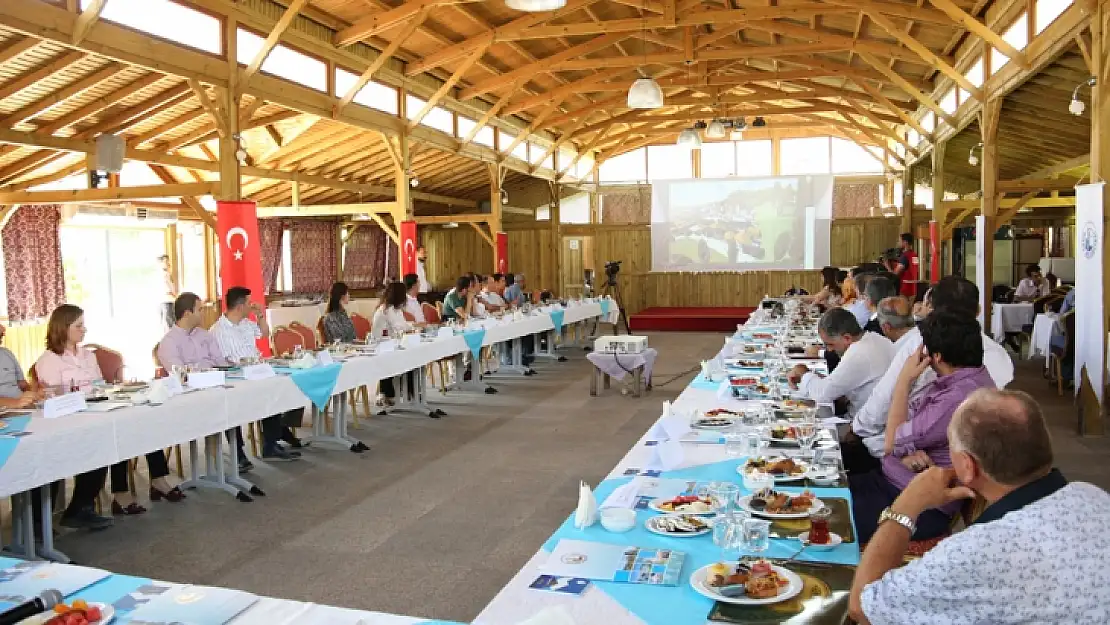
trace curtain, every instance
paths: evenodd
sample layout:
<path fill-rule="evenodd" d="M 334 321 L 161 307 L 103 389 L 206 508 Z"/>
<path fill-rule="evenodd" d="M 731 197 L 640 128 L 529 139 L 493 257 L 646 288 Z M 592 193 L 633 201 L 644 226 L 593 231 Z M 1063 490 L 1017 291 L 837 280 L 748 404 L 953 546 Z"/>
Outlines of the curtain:
<path fill-rule="evenodd" d="M 14 323 L 48 316 L 58 306 L 66 301 L 63 266 L 60 246 L 59 229 L 61 218 L 59 205 L 18 206 L 0 235 L 4 257 L 9 320 Z"/>
<path fill-rule="evenodd" d="M 336 277 L 338 253 L 336 242 L 336 229 L 339 225 L 333 221 L 307 220 L 295 220 L 290 222 L 291 246 L 291 270 L 293 291 L 300 293 L 328 293 Z"/>
<path fill-rule="evenodd" d="M 354 229 L 348 238 L 345 251 L 343 277 L 345 283 L 351 288 L 376 288 L 382 286 L 386 263 L 386 244 L 391 242 L 385 232 L 376 224 L 365 224 Z"/>
<path fill-rule="evenodd" d="M 282 254 L 282 243 L 284 223 L 281 219 L 259 219 L 258 222 L 264 291 L 268 294 L 275 289 Z"/>
<path fill-rule="evenodd" d="M 880 206 L 880 185 L 876 183 L 847 183 L 845 184 L 834 184 L 833 195 L 833 218 L 855 218 L 879 216 L 872 214 L 872 210 Z"/>
<path fill-rule="evenodd" d="M 386 252 L 386 261 L 385 274 L 384 278 L 391 281 L 398 280 L 403 276 L 398 275 L 400 271 L 399 262 L 399 254 L 400 256 L 399 246 L 386 236 L 385 242 Z"/>

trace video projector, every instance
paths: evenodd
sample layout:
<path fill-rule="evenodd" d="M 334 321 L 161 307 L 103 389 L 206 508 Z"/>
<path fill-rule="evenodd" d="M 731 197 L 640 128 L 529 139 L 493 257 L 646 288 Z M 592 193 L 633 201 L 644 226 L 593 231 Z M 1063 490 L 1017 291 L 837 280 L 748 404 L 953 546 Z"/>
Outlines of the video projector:
<path fill-rule="evenodd" d="M 622 335 L 624 336 L 603 336 L 599 337 L 595 340 L 594 351 L 597 353 L 613 353 L 617 354 L 632 353 L 642 353 L 647 349 L 648 345 L 646 336 Z"/>

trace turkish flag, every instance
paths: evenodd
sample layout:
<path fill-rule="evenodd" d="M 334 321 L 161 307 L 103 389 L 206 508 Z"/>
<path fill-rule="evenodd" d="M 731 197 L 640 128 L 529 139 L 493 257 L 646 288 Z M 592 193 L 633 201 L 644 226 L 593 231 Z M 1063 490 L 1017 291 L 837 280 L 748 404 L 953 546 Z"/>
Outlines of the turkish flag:
<path fill-rule="evenodd" d="M 495 273 L 507 273 L 508 269 L 508 242 L 507 233 L 503 232 L 498 232 L 494 234 L 496 238 L 495 255 Z"/>
<path fill-rule="evenodd" d="M 417 226 L 416 221 L 401 221 L 399 231 L 401 255 L 401 277 L 410 274 L 417 274 L 417 266 L 416 251 L 418 247 L 417 240 Z"/>
<path fill-rule="evenodd" d="M 940 260 L 941 242 L 939 239 L 939 223 L 932 219 L 929 223 L 930 245 L 930 282 L 935 284 L 939 280 L 940 274 Z"/>
<path fill-rule="evenodd" d="M 265 310 L 266 302 L 263 284 L 256 204 L 252 201 L 217 201 L 217 231 L 220 248 L 220 277 L 223 290 L 225 294 L 229 288 L 236 286 L 246 287 L 251 290 L 251 300 Z M 269 336 L 259 338 L 257 345 L 263 356 L 270 356 Z"/>

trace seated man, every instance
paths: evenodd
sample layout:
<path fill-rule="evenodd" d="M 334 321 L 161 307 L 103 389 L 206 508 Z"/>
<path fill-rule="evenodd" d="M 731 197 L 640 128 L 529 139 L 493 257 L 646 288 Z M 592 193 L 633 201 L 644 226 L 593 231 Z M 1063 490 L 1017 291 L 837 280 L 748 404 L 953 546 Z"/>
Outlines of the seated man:
<path fill-rule="evenodd" d="M 865 331 L 883 334 L 879 319 L 878 307 L 880 302 L 888 297 L 892 297 L 898 294 L 898 285 L 897 278 L 893 274 L 884 272 L 870 276 L 866 283 L 866 289 L 863 293 L 870 316 L 863 328 Z"/>
<path fill-rule="evenodd" d="M 263 309 L 249 299 L 251 291 L 245 287 L 233 286 L 226 291 L 225 312 L 211 328 L 212 337 L 219 347 L 219 351 L 228 362 L 235 364 L 245 358 L 256 359 L 261 356 L 256 343 L 257 338 L 270 335 Z M 284 438 L 294 448 L 302 446 L 300 441 L 293 436 L 291 428 L 301 426 L 304 408 L 297 408 L 262 420 L 263 448 L 262 459 L 288 461 L 300 459 L 300 452 L 285 450 L 278 441 Z M 182 301 L 179 297 L 179 302 L 175 302 L 175 314 L 179 315 L 177 326 L 167 337 L 176 332 L 178 339 L 190 343 L 207 340 L 198 332 L 204 332 L 200 325 L 199 312 L 195 302 Z M 238 433 L 238 454 L 240 469 L 251 466 L 243 449 L 242 434 Z M 257 317 L 257 323 L 248 317 L 252 312 Z M 163 367 L 172 365 L 163 360 Z"/>
<path fill-rule="evenodd" d="M 492 274 L 487 276 L 479 297 L 484 304 L 486 309 L 491 313 L 503 311 L 508 307 L 499 290 L 499 283 L 503 281 L 503 276 L 500 274 Z"/>
<path fill-rule="evenodd" d="M 1075 298 L 1077 289 L 1072 288 L 1065 295 L 1060 307 L 1058 314 L 1062 315 L 1074 309 L 1075 305 Z"/>
<path fill-rule="evenodd" d="M 1049 295 L 1051 289 L 1047 280 L 1043 277 L 1040 267 L 1035 264 L 1030 264 L 1025 269 L 1026 277 L 1020 281 L 1014 292 L 1013 300 L 1015 303 L 1022 302 L 1031 302 L 1042 297 Z"/>
<path fill-rule="evenodd" d="M 6 347 L 0 347 L 0 408 L 25 408 L 32 407 L 37 399 L 41 394 L 33 392 L 15 355 Z M 0 324 L 0 340 L 4 337 L 7 328 Z"/>
<path fill-rule="evenodd" d="M 853 280 L 858 296 L 855 300 L 842 307 L 852 313 L 861 328 L 865 327 L 870 319 L 871 313 L 866 293 L 868 283 L 875 274 L 869 273 L 858 273 L 853 275 Z"/>
<path fill-rule="evenodd" d="M 818 331 L 828 350 L 835 351 L 840 357 L 839 364 L 829 376 L 823 377 L 811 371 L 803 364 L 796 365 L 787 376 L 791 386 L 800 390 L 802 395 L 821 403 L 831 403 L 843 396 L 848 399 L 848 415 L 853 415 L 867 400 L 874 385 L 885 372 L 893 356 L 893 344 L 886 338 L 877 334 L 863 331 L 852 314 L 843 308 L 833 308 L 824 313 L 818 323 Z"/>
<path fill-rule="evenodd" d="M 934 311 L 919 325 L 924 349 L 911 356 L 905 363 L 896 383 L 884 435 L 884 455 L 880 468 L 869 473 L 849 475 L 849 485 L 852 495 L 853 514 L 861 544 L 869 541 L 879 522 L 880 513 L 892 503 L 917 473 L 931 466 L 952 467 L 946 433 L 949 422 L 958 405 L 978 388 L 996 388 L 983 362 L 983 350 L 977 321 L 950 312 Z M 961 506 L 956 502 L 940 508 L 921 511 L 914 539 L 921 540 L 938 537 L 948 532 L 951 519 Z M 910 394 L 916 380 L 927 367 L 933 369 L 938 376 L 923 393 L 911 401 Z"/>
<path fill-rule="evenodd" d="M 916 327 L 911 329 L 900 339 L 890 366 L 873 390 L 867 402 L 856 414 L 851 427 L 852 432 L 861 438 L 874 458 L 879 459 L 884 456 L 884 434 L 895 385 L 905 363 L 912 355 L 920 351 L 922 343 L 920 331 Z M 925 299 L 920 307 L 915 306 L 915 318 L 920 314 L 923 320 L 931 311 L 951 312 L 968 319 L 976 319 L 979 308 L 979 291 L 975 284 L 959 276 L 946 276 L 925 293 Z M 997 387 L 1004 387 L 1012 381 L 1014 372 L 1013 361 L 1004 348 L 987 335 L 979 333 L 983 350 L 983 362 Z M 932 369 L 926 369 L 916 382 L 911 393 L 911 399 L 918 397 L 936 376 Z"/>
<path fill-rule="evenodd" d="M 525 291 L 526 285 L 526 279 L 524 274 L 506 274 L 506 288 L 503 297 L 511 308 L 518 308 L 529 301 L 528 295 Z"/>
<path fill-rule="evenodd" d="M 471 284 L 469 276 L 460 276 L 456 282 L 456 286 L 447 293 L 444 298 L 441 316 L 444 321 L 457 320 L 464 323 L 472 314 L 471 301 L 468 295 Z"/>
<path fill-rule="evenodd" d="M 898 353 L 907 341 L 919 336 L 912 313 L 910 300 L 903 297 L 887 297 L 879 303 L 877 320 L 883 335 L 893 342 L 894 353 Z M 879 468 L 879 459 L 883 455 L 873 456 L 857 431 L 856 423 L 863 411 L 857 411 L 852 427 L 847 433 L 842 443 L 841 450 L 845 470 L 850 473 L 863 473 Z M 885 375 L 897 366 L 896 371 L 900 372 L 903 362 L 892 362 Z M 870 405 L 875 393 L 873 389 L 872 396 L 864 406 Z M 881 439 L 877 446 L 881 451 L 882 443 Z M 881 431 L 877 437 L 881 438 Z"/>
<path fill-rule="evenodd" d="M 407 296 L 406 304 L 404 310 L 412 316 L 414 325 L 422 325 L 426 324 L 426 319 L 424 315 L 423 308 L 419 300 L 420 288 L 420 282 L 418 274 L 411 273 L 406 275 L 402 278 L 406 288 Z"/>
<path fill-rule="evenodd" d="M 916 476 L 891 505 L 863 554 L 853 581 L 849 602 L 850 617 L 861 625 L 988 623 L 996 625 L 1106 623 L 1110 594 L 1110 569 L 1106 565 L 1106 521 L 1110 516 L 1110 495 L 1092 484 L 1068 481 L 1054 468 L 1051 438 L 1039 406 L 1028 394 L 1016 391 L 985 389 L 974 392 L 956 411 L 947 430 L 953 468 L 934 467 Z M 982 497 L 989 504 L 971 526 L 939 543 L 921 558 L 905 564 L 903 558 L 916 522 L 923 513 L 974 496 Z"/>

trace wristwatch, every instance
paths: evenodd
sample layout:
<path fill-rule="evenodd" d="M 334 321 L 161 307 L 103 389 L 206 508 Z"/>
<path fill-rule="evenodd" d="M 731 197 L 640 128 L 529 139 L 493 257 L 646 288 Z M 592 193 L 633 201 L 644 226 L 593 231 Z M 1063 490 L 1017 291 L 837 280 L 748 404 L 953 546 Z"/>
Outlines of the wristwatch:
<path fill-rule="evenodd" d="M 880 525 L 887 521 L 893 521 L 906 528 L 912 537 L 916 530 L 916 524 L 912 518 L 907 515 L 895 512 L 892 508 L 888 507 L 881 512 L 878 523 Z"/>

